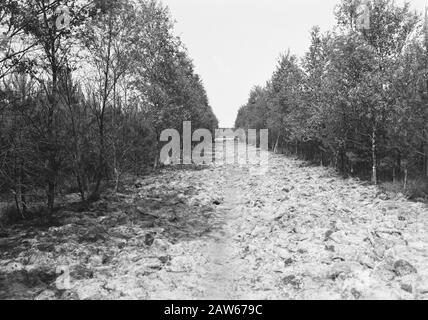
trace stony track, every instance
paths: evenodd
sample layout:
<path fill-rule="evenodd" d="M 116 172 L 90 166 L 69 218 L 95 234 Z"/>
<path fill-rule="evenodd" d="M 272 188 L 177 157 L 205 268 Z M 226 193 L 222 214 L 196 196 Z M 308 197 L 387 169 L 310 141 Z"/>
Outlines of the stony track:
<path fill-rule="evenodd" d="M 390 196 L 363 182 L 353 179 L 341 179 L 332 169 L 312 166 L 301 161 L 270 153 L 268 172 L 260 176 L 252 174 L 252 165 L 214 165 L 201 168 L 169 168 L 140 180 L 120 195 L 108 195 L 85 211 L 67 211 L 59 213 L 57 225 L 41 230 L 35 226 L 20 226 L 10 230 L 11 237 L 3 240 L 0 257 L 0 298 L 51 299 L 415 299 L 428 299 L 428 208 L 426 204 L 410 202 L 400 196 Z M 71 285 L 66 290 L 59 290 L 56 269 L 60 265 L 69 269 Z"/>

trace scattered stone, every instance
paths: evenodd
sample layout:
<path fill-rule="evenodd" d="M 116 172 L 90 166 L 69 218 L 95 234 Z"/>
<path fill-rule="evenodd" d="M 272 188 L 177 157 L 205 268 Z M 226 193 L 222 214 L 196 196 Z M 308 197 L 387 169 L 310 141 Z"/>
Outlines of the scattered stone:
<path fill-rule="evenodd" d="M 40 243 L 38 244 L 37 245 L 37 249 L 41 251 L 47 251 L 49 252 L 54 251 L 55 245 L 52 243 Z"/>
<path fill-rule="evenodd" d="M 298 249 L 297 253 L 298 251 L 298 253 L 303 255 L 308 253 L 308 250 L 306 249 L 301 248 L 299 249 Z"/>
<path fill-rule="evenodd" d="M 291 275 L 283 278 L 282 281 L 284 285 L 290 286 L 297 290 L 301 288 L 301 281 L 294 276 L 295 275 Z"/>
<path fill-rule="evenodd" d="M 377 195 L 377 197 L 378 199 L 386 201 L 391 199 L 389 195 L 385 193 L 381 192 L 380 191 Z"/>
<path fill-rule="evenodd" d="M 92 255 L 89 259 L 89 261 L 87 261 L 91 264 L 90 265 L 94 267 L 102 265 L 104 261 L 104 258 L 102 256 L 98 255 Z"/>
<path fill-rule="evenodd" d="M 155 239 L 153 243 L 153 247 L 161 251 L 165 251 L 169 249 L 169 244 L 165 241 L 161 239 Z"/>
<path fill-rule="evenodd" d="M 404 260 L 399 260 L 394 263 L 394 271 L 397 276 L 401 277 L 406 276 L 412 274 L 416 274 L 417 272 L 416 268 L 408 262 Z"/>
<path fill-rule="evenodd" d="M 145 235 L 145 239 L 144 241 L 145 245 L 150 246 L 152 246 L 154 242 L 155 238 L 154 237 L 151 233 L 149 233 Z"/>
<path fill-rule="evenodd" d="M 80 236 L 79 240 L 82 242 L 86 241 L 87 242 L 96 242 L 100 240 L 106 240 L 106 233 L 107 233 L 104 227 L 100 226 L 90 226 L 87 231 L 83 231 L 85 232 Z"/>
<path fill-rule="evenodd" d="M 362 295 L 361 292 L 354 288 L 352 288 L 351 291 L 351 293 L 356 300 L 360 299 Z"/>
<path fill-rule="evenodd" d="M 287 267 L 291 266 L 294 262 L 293 259 L 289 258 L 285 260 L 284 261 L 284 266 Z"/>
<path fill-rule="evenodd" d="M 276 248 L 275 250 L 279 257 L 283 259 L 288 259 L 290 255 L 289 251 L 287 249 L 281 248 Z"/>
<path fill-rule="evenodd" d="M 335 252 L 335 246 L 333 245 L 326 245 L 325 248 L 326 251 Z"/>
<path fill-rule="evenodd" d="M 280 214 L 276 214 L 273 219 L 274 221 L 278 221 L 282 219 L 284 217 L 285 213 L 278 213 Z"/>
<path fill-rule="evenodd" d="M 354 269 L 354 265 L 349 263 L 343 262 L 339 262 L 337 263 L 331 267 L 331 269 L 327 274 L 327 278 L 332 280 L 335 281 L 338 279 L 344 279 L 349 278 L 350 274 L 351 274 L 353 269 Z"/>
<path fill-rule="evenodd" d="M 77 265 L 72 268 L 71 267 L 70 276 L 71 278 L 77 280 L 90 279 L 94 277 L 94 271 L 81 265 Z"/>
<path fill-rule="evenodd" d="M 52 300 L 56 297 L 56 293 L 54 291 L 50 290 L 45 290 L 35 297 L 35 300 Z"/>
<path fill-rule="evenodd" d="M 161 256 L 160 258 L 159 256 L 159 260 L 164 264 L 166 264 L 170 262 L 171 260 L 171 256 Z"/>
<path fill-rule="evenodd" d="M 413 289 L 412 285 L 404 283 L 402 284 L 401 285 L 401 289 L 409 293 L 413 293 Z"/>
<path fill-rule="evenodd" d="M 99 201 L 79 210 L 59 211 L 55 218 L 55 226 L 41 229 L 29 222 L 6 231 L 11 238 L 0 238 L 0 269 L 0 298 L 49 299 L 206 299 L 314 299 L 326 298 L 341 299 L 368 299 L 391 298 L 397 299 L 426 298 L 428 293 L 428 280 L 406 261 L 395 261 L 402 257 L 418 266 L 423 266 L 428 256 L 426 207 L 398 198 L 387 202 L 375 197 L 379 188 L 350 179 L 340 179 L 333 170 L 303 165 L 301 169 L 296 168 L 302 162 L 279 156 L 271 160 L 269 172 L 262 177 L 251 177 L 249 169 L 233 171 L 223 167 L 210 167 L 205 171 L 160 169 L 159 173 L 125 187 L 122 195 L 107 194 Z M 55 290 L 55 280 L 59 277 L 54 268 L 59 265 L 69 266 L 72 290 Z M 228 201 L 227 206 L 216 208 L 222 204 L 225 197 Z"/>
<path fill-rule="evenodd" d="M 329 230 L 325 233 L 324 240 L 325 241 L 331 240 L 330 239 L 330 238 L 334 233 L 334 231 L 330 230 Z"/>
<path fill-rule="evenodd" d="M 78 300 L 79 298 L 78 294 L 74 291 L 69 290 L 65 290 L 61 295 L 60 299 L 63 300 Z"/>

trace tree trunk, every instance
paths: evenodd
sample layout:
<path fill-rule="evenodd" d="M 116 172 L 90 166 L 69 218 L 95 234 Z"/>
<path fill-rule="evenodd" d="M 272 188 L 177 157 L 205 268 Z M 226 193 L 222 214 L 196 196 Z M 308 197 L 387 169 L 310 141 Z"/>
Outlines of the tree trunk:
<path fill-rule="evenodd" d="M 14 180 L 15 187 L 13 191 L 17 213 L 24 219 L 26 219 L 26 215 L 27 209 L 25 198 L 24 177 L 24 172 L 23 168 L 24 162 L 21 158 L 18 165 L 18 162 L 16 158 L 15 161 L 15 166 L 14 170 L 15 182 Z"/>
<path fill-rule="evenodd" d="M 118 163 L 119 163 L 117 155 L 117 150 L 115 142 L 113 142 L 113 154 L 114 160 L 113 158 L 113 163 L 115 178 L 115 194 L 119 193 L 118 192 L 120 179 L 120 172 L 118 168 Z"/>
<path fill-rule="evenodd" d="M 277 154 L 279 143 L 280 135 L 279 133 L 275 144 L 274 151 L 274 153 Z"/>
<path fill-rule="evenodd" d="M 80 176 L 80 172 L 76 172 L 75 174 L 76 176 L 76 180 L 78 185 L 79 191 L 81 198 L 82 202 L 85 202 L 85 191 L 81 175 Z"/>
<path fill-rule="evenodd" d="M 425 145 L 425 157 L 424 161 L 425 165 L 425 177 L 428 178 L 428 142 L 426 142 Z"/>
<path fill-rule="evenodd" d="M 401 151 L 397 151 L 396 158 L 396 166 L 395 164 L 396 172 L 396 177 L 400 177 L 401 173 Z"/>
<path fill-rule="evenodd" d="M 427 74 L 428 66 L 428 32 L 427 28 L 428 20 L 428 8 L 426 5 L 425 10 L 424 30 L 425 54 L 425 73 L 426 91 L 428 95 L 428 72 Z M 426 107 L 425 112 L 424 118 L 425 126 L 425 157 L 424 162 L 425 166 L 425 170 L 424 174 L 428 179 L 428 110 Z"/>
<path fill-rule="evenodd" d="M 21 203 L 22 209 L 22 215 L 25 220 L 27 213 L 27 205 L 26 198 L 25 193 L 26 195 L 25 180 L 24 162 L 23 158 L 21 161 L 20 174 L 21 177 L 20 178 L 21 183 L 20 188 Z"/>
<path fill-rule="evenodd" d="M 52 78 L 52 91 L 51 104 L 49 105 L 48 116 L 47 134 L 48 142 L 48 147 L 47 168 L 48 174 L 47 189 L 47 193 L 48 221 L 52 218 L 54 211 L 55 194 L 57 170 L 57 163 L 56 159 L 57 153 L 57 145 L 55 139 L 55 112 L 58 107 L 58 81 L 59 65 L 57 61 L 57 51 L 55 34 L 53 34 L 50 46 Z M 44 12 L 46 21 L 47 21 L 46 12 Z"/>
<path fill-rule="evenodd" d="M 154 169 L 156 170 L 158 168 L 159 160 L 158 154 L 156 154 L 154 164 Z"/>
<path fill-rule="evenodd" d="M 114 169 L 115 175 L 115 194 L 119 193 L 118 192 L 120 179 L 120 174 L 118 169 L 116 168 Z"/>
<path fill-rule="evenodd" d="M 14 192 L 14 196 L 16 209 L 18 214 L 19 215 L 23 218 L 24 218 L 22 214 L 21 208 L 19 202 L 19 197 L 17 193 L 18 192 Z"/>
<path fill-rule="evenodd" d="M 106 68 L 104 72 L 104 77 L 103 99 L 101 108 L 101 112 L 99 121 L 99 148 L 98 171 L 96 185 L 93 192 L 92 191 L 92 196 L 97 197 L 99 193 L 100 186 L 105 172 L 106 167 L 105 154 L 105 125 L 104 118 L 107 105 L 108 97 L 108 86 L 110 81 L 109 76 L 111 64 L 111 55 L 113 36 L 112 32 L 113 28 L 111 15 L 109 18 L 109 29 L 107 51 L 106 64 Z"/>
<path fill-rule="evenodd" d="M 408 170 L 409 169 L 405 168 L 405 172 L 404 183 L 404 190 L 408 189 L 407 188 L 408 178 Z"/>
<path fill-rule="evenodd" d="M 339 156 L 340 152 L 341 151 L 337 150 L 335 155 L 334 166 L 336 170 L 338 170 L 339 160 Z"/>
<path fill-rule="evenodd" d="M 373 164 L 372 173 L 372 183 L 376 185 L 378 184 L 377 173 L 377 145 L 376 126 L 373 126 L 372 139 L 372 166 Z"/>
<path fill-rule="evenodd" d="M 57 80 L 56 73 L 55 71 L 53 78 L 54 79 L 53 83 L 52 104 L 50 107 L 48 118 L 48 146 L 47 169 L 48 172 L 47 177 L 47 197 L 48 219 L 52 217 L 54 210 L 55 193 L 56 173 L 56 147 L 54 133 L 54 109 L 56 108 L 57 100 Z"/>

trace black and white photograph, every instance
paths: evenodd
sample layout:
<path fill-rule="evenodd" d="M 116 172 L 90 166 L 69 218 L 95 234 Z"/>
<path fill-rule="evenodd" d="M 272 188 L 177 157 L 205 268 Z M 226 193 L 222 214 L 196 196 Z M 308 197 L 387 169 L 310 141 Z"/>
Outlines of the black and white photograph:
<path fill-rule="evenodd" d="M 428 0 L 0 0 L 0 300 L 125 300 L 158 302 L 155 319 L 199 319 L 218 316 L 261 317 L 268 313 L 269 302 L 312 301 L 369 301 L 428 300 Z"/>

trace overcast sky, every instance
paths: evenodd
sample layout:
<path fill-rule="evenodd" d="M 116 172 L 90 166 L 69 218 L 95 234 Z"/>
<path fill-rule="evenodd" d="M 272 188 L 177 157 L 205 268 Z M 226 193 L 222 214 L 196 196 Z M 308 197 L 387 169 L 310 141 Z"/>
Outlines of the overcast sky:
<path fill-rule="evenodd" d="M 251 88 L 255 85 L 263 85 L 271 76 L 275 68 L 279 55 L 289 49 L 293 53 L 299 56 L 303 55 L 309 46 L 309 32 L 313 25 L 319 25 L 322 31 L 329 30 L 335 23 L 333 11 L 339 0 L 163 0 L 169 7 L 172 15 L 176 22 L 175 32 L 182 38 L 196 67 L 196 71 L 202 78 L 212 107 L 219 120 L 222 127 L 233 127 L 237 112 L 240 106 L 246 103 Z M 412 7 L 422 10 L 428 4 L 428 0 L 411 0 Z"/>

